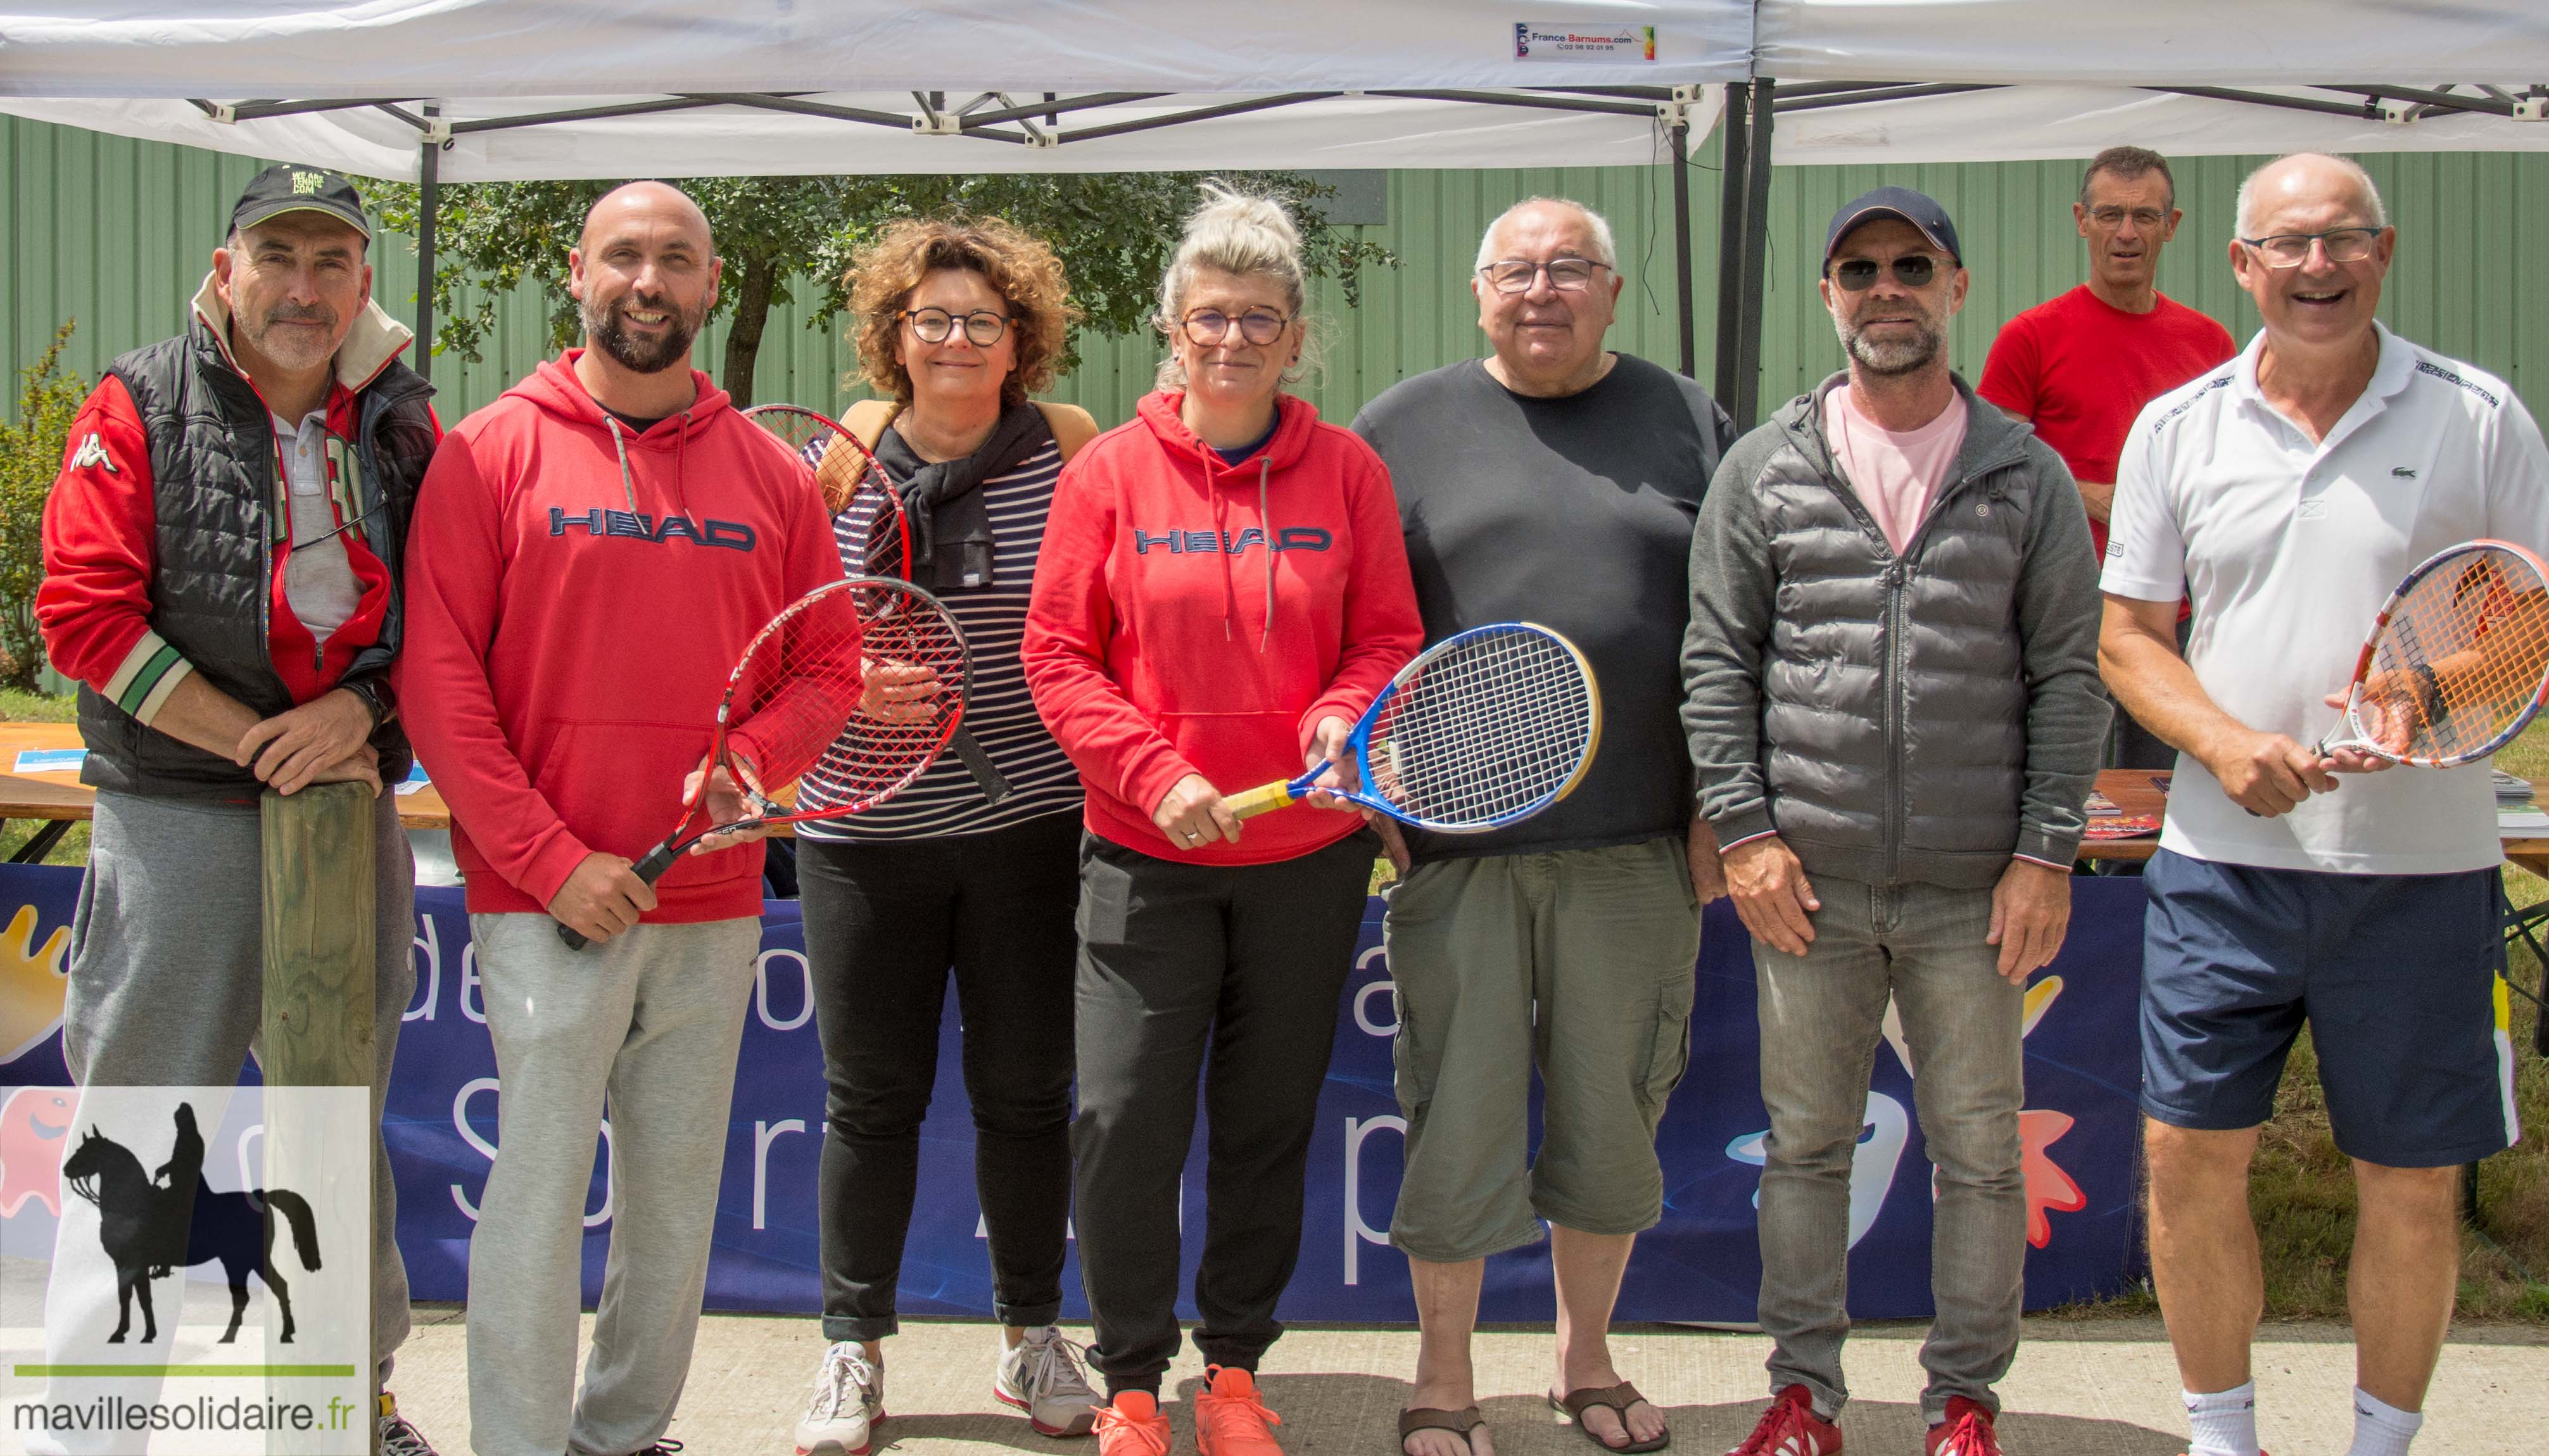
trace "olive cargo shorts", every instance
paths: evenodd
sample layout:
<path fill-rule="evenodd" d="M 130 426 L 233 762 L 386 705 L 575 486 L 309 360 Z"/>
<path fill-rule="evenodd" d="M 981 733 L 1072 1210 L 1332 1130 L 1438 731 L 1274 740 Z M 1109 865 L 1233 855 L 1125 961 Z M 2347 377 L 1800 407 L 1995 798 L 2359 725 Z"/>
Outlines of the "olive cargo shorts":
<path fill-rule="evenodd" d="M 1394 986 L 1396 1098 L 1407 1122 L 1405 1171 L 1391 1224 L 1391 1244 L 1417 1260 L 1460 1263 L 1535 1242 L 1543 1219 L 1590 1234 L 1627 1234 L 1652 1226 L 1660 1216 L 1663 1185 L 1653 1137 L 1667 1100 L 1686 1068 L 1700 927 L 1681 838 L 1668 836 L 1625 846 L 1443 860 L 1419 866 L 1389 891 L 1384 942 Z M 1528 1094 L 1535 1064 L 1544 1084 L 1544 1134 L 1536 1161 L 1529 1156 Z"/>

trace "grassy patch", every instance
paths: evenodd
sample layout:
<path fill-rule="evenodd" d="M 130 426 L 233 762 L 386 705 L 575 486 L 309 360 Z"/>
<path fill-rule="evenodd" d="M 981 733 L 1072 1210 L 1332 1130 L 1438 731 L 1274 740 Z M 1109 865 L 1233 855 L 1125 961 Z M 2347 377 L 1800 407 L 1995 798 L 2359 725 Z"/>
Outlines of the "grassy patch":
<path fill-rule="evenodd" d="M 68 696 L 57 697 L 11 688 L 0 688 L 0 722 L 71 723 L 76 720 L 76 700 Z"/>

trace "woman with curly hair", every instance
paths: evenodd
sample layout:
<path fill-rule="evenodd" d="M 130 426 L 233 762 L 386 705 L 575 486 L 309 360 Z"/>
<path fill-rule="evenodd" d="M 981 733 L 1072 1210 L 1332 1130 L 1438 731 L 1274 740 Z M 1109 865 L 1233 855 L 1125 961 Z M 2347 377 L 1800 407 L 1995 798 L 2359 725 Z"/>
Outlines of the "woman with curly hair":
<path fill-rule="evenodd" d="M 1061 264 L 1047 244 L 996 219 L 898 221 L 854 257 L 849 279 L 862 376 L 883 398 L 855 406 L 844 424 L 873 449 L 908 510 L 915 581 L 944 599 L 968 635 L 974 678 L 965 724 L 1014 791 L 994 805 L 951 754 L 885 807 L 839 822 L 802 825 L 799 869 L 806 946 L 828 1084 L 827 1127 L 820 1158 L 820 1244 L 827 1350 L 796 1444 L 801 1456 L 858 1456 L 884 1408 L 883 1339 L 897 1329 L 897 1281 L 915 1195 L 919 1134 L 935 1079 L 942 1008 L 951 964 L 961 1013 L 964 1075 L 976 1131 L 976 1182 L 988 1238 L 993 1308 L 1003 1327 L 993 1391 L 1047 1435 L 1086 1434 L 1094 1402 L 1071 1345 L 1056 1332 L 1070 1201 L 1076 872 L 1082 789 L 1074 767 L 1040 723 L 1024 680 L 1018 645 L 1062 460 L 1095 432 L 1084 411 L 1026 399 L 1050 383 L 1074 317 Z M 837 524 L 847 566 L 858 572 L 865 524 L 845 516 Z"/>

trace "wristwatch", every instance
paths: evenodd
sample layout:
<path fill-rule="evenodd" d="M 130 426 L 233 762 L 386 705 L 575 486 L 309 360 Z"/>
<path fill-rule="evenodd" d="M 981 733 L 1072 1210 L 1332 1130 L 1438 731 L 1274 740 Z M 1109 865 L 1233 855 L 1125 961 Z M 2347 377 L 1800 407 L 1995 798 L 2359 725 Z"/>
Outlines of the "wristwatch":
<path fill-rule="evenodd" d="M 372 715 L 372 728 L 376 730 L 396 716 L 397 706 L 395 695 L 385 680 L 377 675 L 345 682 L 338 685 L 365 703 Z"/>

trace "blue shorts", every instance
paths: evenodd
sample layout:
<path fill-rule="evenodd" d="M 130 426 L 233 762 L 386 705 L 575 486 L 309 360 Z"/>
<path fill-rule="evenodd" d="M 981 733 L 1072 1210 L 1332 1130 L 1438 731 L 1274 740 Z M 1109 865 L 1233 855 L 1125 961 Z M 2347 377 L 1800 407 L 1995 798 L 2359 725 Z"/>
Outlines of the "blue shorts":
<path fill-rule="evenodd" d="M 2310 1023 L 2335 1143 L 2347 1156 L 2394 1168 L 2468 1164 L 2507 1147 L 2518 1133 L 2510 1093 L 2510 1050 L 2495 969 L 2501 946 L 2494 872 L 2368 876 L 2210 863 L 2162 849 L 2149 862 L 2141 1012 L 2143 1110 L 2158 1122 L 2195 1129 L 2231 1130 L 2259 1125 L 2269 1118 L 2286 1057 L 2305 1020 Z"/>

